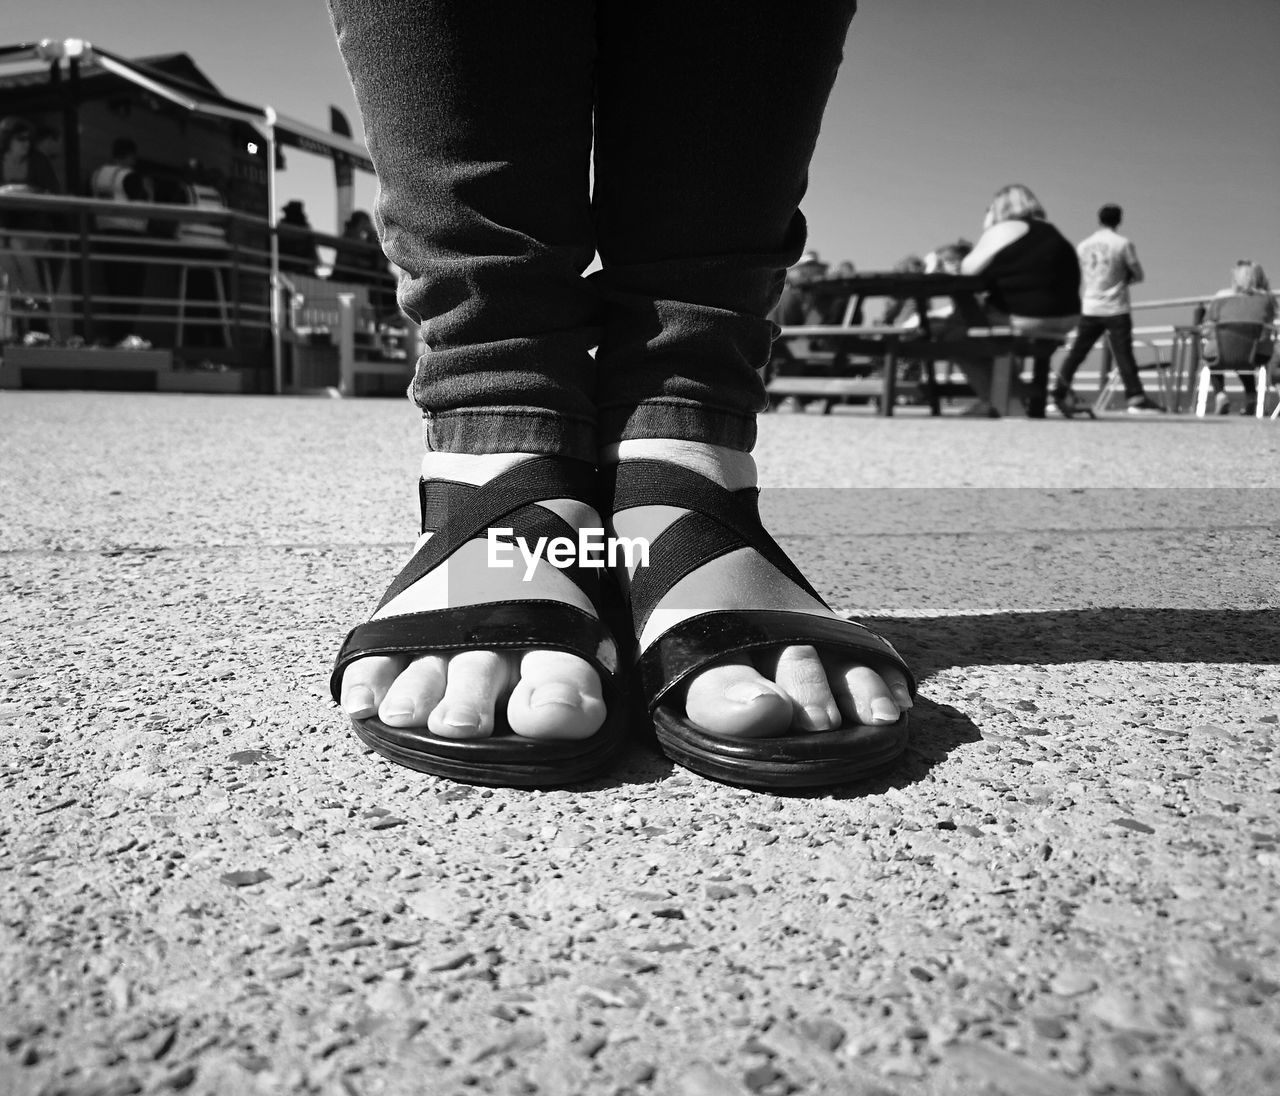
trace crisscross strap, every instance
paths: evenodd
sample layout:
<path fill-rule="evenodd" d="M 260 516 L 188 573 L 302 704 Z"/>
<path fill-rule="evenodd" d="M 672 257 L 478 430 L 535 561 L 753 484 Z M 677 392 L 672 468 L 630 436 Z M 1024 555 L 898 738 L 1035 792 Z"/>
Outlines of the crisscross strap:
<path fill-rule="evenodd" d="M 653 610 L 675 583 L 707 562 L 744 546 L 753 548 L 795 584 L 825 606 L 825 602 L 760 523 L 757 488 L 730 491 L 691 470 L 660 460 L 622 460 L 613 471 L 611 514 L 638 506 L 664 505 L 692 511 L 676 520 L 650 545 L 650 567 L 636 569 L 629 590 L 635 634 L 640 635 Z M 889 642 L 861 623 L 793 610 L 714 610 L 685 619 L 659 635 L 637 659 L 640 691 L 653 711 L 676 686 L 706 666 L 730 656 L 790 645 L 807 645 L 846 653 L 874 668 L 896 668 L 903 673 L 914 696 L 916 685 L 909 667 Z"/>
<path fill-rule="evenodd" d="M 624 460 L 614 468 L 610 510 L 614 514 L 639 506 L 674 506 L 691 511 L 671 523 L 650 545 L 650 565 L 637 569 L 630 582 L 629 600 L 636 634 L 640 634 L 662 598 L 682 579 L 710 561 L 743 547 L 751 547 L 795 584 L 824 605 L 824 601 L 760 522 L 757 487 L 731 491 L 691 470 L 662 460 Z"/>
<path fill-rule="evenodd" d="M 553 457 L 540 457 L 521 464 L 478 486 L 449 481 L 423 480 L 419 486 L 423 530 L 433 534 L 410 560 L 387 589 L 375 612 L 439 565 L 468 540 L 484 537 L 489 528 L 512 528 L 514 534 L 534 543 L 539 536 L 576 538 L 576 530 L 557 515 L 536 503 L 565 497 L 595 506 L 596 473 L 586 462 Z M 598 592 L 597 574 L 582 568 L 570 567 L 563 572 L 594 602 Z"/>
<path fill-rule="evenodd" d="M 354 660 L 371 655 L 416 654 L 426 650 L 443 653 L 466 650 L 501 650 L 552 649 L 578 655 L 596 668 L 607 691 L 614 692 L 619 661 L 616 644 L 605 624 L 575 606 L 547 599 L 527 599 L 425 611 L 374 619 L 352 629 L 342 644 L 331 677 L 331 695 L 339 704 L 342 672 Z"/>

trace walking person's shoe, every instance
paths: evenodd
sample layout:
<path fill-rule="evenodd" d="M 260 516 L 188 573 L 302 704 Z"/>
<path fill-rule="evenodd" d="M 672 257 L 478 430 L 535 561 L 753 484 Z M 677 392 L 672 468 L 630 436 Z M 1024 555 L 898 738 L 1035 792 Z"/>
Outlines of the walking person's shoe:
<path fill-rule="evenodd" d="M 1071 389 L 1055 389 L 1050 394 L 1051 405 L 1062 417 L 1070 419 L 1079 416 L 1094 417 L 1092 407 L 1080 400 Z"/>
<path fill-rule="evenodd" d="M 1165 413 L 1165 409 L 1147 396 L 1132 397 L 1128 402 L 1127 413 L 1131 415 L 1159 415 Z"/>
<path fill-rule="evenodd" d="M 1257 399 L 1248 399 L 1240 409 L 1239 414 L 1243 416 L 1255 416 L 1257 411 Z"/>
<path fill-rule="evenodd" d="M 1230 400 L 1225 391 L 1217 391 L 1214 396 L 1214 415 L 1226 415 L 1230 414 L 1231 408 Z"/>

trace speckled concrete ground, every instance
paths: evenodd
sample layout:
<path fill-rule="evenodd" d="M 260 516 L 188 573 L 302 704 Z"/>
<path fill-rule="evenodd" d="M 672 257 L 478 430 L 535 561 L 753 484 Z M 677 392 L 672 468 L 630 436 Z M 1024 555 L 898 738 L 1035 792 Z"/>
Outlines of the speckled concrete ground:
<path fill-rule="evenodd" d="M 612 776 L 583 787 L 536 793 L 466 788 L 398 769 L 362 750 L 326 697 L 327 664 L 343 631 L 366 612 L 413 539 L 416 415 L 398 402 L 13 392 L 0 394 L 0 685 L 0 1093 L 220 1093 L 781 1094 L 1258 1096 L 1280 1089 L 1279 717 L 1280 427 L 1234 420 L 1082 423 L 766 416 L 758 450 L 771 526 L 833 604 L 882 628 L 917 668 L 923 683 L 907 759 L 886 779 L 821 795 L 783 798 L 708 783 L 637 747 Z"/>

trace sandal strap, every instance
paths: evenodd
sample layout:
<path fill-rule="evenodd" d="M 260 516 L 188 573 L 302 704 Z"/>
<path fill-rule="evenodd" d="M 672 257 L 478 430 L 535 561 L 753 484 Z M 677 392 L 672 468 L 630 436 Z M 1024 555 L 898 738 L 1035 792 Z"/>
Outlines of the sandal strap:
<path fill-rule="evenodd" d="M 651 643 L 637 661 L 640 694 L 649 698 L 650 711 L 658 707 L 671 690 L 702 668 L 728 656 L 790 645 L 805 645 L 843 654 L 852 654 L 873 668 L 895 667 L 904 674 L 913 697 L 916 692 L 916 681 L 908 665 L 888 641 L 863 624 L 847 620 L 821 617 L 787 610 L 720 610 L 692 616 L 669 629 Z"/>
<path fill-rule="evenodd" d="M 573 540 L 577 533 L 564 519 L 537 503 L 563 498 L 574 499 L 595 507 L 596 480 L 593 468 L 586 462 L 553 457 L 542 457 L 522 463 L 479 486 L 448 481 L 421 480 L 419 487 L 423 531 L 433 534 L 408 562 L 388 588 L 377 607 L 376 612 L 443 562 L 468 540 L 483 539 L 488 529 L 495 527 L 511 527 L 516 535 L 526 538 L 566 536 Z M 598 575 L 586 569 L 571 566 L 564 571 L 594 603 L 598 590 Z M 444 519 L 431 525 L 428 516 L 441 515 Z"/>
<path fill-rule="evenodd" d="M 340 686 L 344 668 L 357 659 L 372 655 L 417 654 L 428 651 L 555 649 L 577 655 L 594 666 L 607 690 L 614 690 L 619 661 L 617 646 L 605 623 L 574 606 L 548 599 L 524 599 L 410 613 L 371 620 L 352 629 L 342 644 L 330 679 L 331 695 L 340 704 Z"/>
<path fill-rule="evenodd" d="M 754 487 L 731 491 L 691 470 L 662 460 L 639 459 L 621 461 L 612 471 L 611 514 L 639 506 L 674 506 L 691 511 L 671 523 L 650 546 L 650 559 L 658 561 L 636 571 L 631 580 L 629 596 L 636 635 L 641 633 L 653 611 L 676 583 L 710 561 L 742 547 L 750 547 L 819 603 L 827 604 L 760 522 L 758 507 L 759 489 Z"/>

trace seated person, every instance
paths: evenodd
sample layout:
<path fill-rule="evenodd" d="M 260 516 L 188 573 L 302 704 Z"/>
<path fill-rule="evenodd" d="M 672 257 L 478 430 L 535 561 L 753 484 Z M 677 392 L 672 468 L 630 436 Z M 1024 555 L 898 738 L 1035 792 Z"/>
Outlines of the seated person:
<path fill-rule="evenodd" d="M 279 267 L 281 271 L 309 276 L 316 276 L 320 260 L 314 235 L 302 201 L 294 199 L 286 203 L 278 223 L 282 231 L 277 231 L 278 241 Z"/>
<path fill-rule="evenodd" d="M 1216 327 L 1217 323 L 1256 323 L 1264 325 L 1254 356 L 1254 365 L 1266 364 L 1274 352 L 1277 306 L 1264 271 L 1260 264 L 1247 260 L 1239 260 L 1231 272 L 1232 286 L 1219 291 L 1209 305 L 1204 318 L 1202 357 L 1211 367 L 1218 359 Z M 1237 373 L 1245 394 L 1245 402 L 1241 409 L 1241 414 L 1252 415 L 1256 409 L 1257 392 L 1254 373 L 1238 369 Z M 1215 392 L 1214 413 L 1224 415 L 1230 413 L 1230 401 L 1225 392 L 1225 380 L 1223 372 L 1210 372 L 1210 380 Z"/>
<path fill-rule="evenodd" d="M 908 320 L 915 316 L 915 302 L 906 298 L 890 298 L 878 322 L 888 327 L 897 324 L 905 325 Z M 926 268 L 925 261 L 917 255 L 910 254 L 897 262 L 892 268 L 893 273 L 923 273 Z"/>
<path fill-rule="evenodd" d="M 363 210 L 355 210 L 348 218 L 343 229 L 341 242 L 336 246 L 334 263 L 329 278 L 338 281 L 369 285 L 369 304 L 379 319 L 399 315 L 396 300 L 396 279 L 391 273 L 372 219 L 369 213 Z"/>
<path fill-rule="evenodd" d="M 952 243 L 948 243 L 927 254 L 922 263 L 922 272 L 932 274 L 960 274 L 963 261 L 972 251 L 973 244 L 962 238 Z M 952 320 L 955 313 L 955 302 L 949 297 L 933 298 L 927 313 L 931 331 L 938 333 L 945 332 L 949 326 L 946 321 Z M 898 325 L 907 328 L 920 327 L 920 318 L 914 306 Z"/>
<path fill-rule="evenodd" d="M 985 282 L 987 315 L 991 324 L 1011 327 L 1015 333 L 1062 339 L 1075 327 L 1080 311 L 1080 269 L 1075 247 L 1046 218 L 1044 207 L 1029 189 L 1015 183 L 998 190 L 986 214 L 983 234 L 959 267 L 962 273 L 981 275 Z M 980 400 L 980 412 L 998 417 L 1002 410 L 989 407 L 994 366 L 992 362 L 965 362 L 966 375 Z M 1029 393 L 1015 374 L 1009 396 L 1023 401 Z M 1049 363 L 1037 359 L 1038 366 Z"/>

